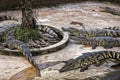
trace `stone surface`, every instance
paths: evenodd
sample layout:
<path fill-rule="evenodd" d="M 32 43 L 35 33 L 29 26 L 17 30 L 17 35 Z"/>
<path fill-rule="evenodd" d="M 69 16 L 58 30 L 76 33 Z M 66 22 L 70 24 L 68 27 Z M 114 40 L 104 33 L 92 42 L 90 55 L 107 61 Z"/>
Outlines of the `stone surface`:
<path fill-rule="evenodd" d="M 94 2 L 81 2 L 83 3 L 79 3 L 73 4 L 74 3 L 59 6 L 57 7 L 45 8 L 37 9 L 38 22 L 41 24 L 49 25 L 61 29 L 61 27 L 69 27 L 69 26 L 78 28 L 82 28 L 81 26 L 77 25 L 71 25 L 70 23 L 71 21 L 75 21 L 80 22 L 84 24 L 86 28 L 100 28 L 112 26 L 120 26 L 120 17 L 108 13 L 100 12 L 100 6 L 104 6 L 119 7 L 111 4 L 100 3 Z M 67 72 L 63 73 L 59 73 L 58 70 L 64 65 L 63 63 L 56 65 L 55 65 L 42 70 L 41 73 L 41 78 L 36 78 L 36 80 L 101 80 L 100 78 L 109 75 L 109 76 L 113 75 L 115 75 L 111 78 L 107 78 L 102 80 L 119 80 L 117 77 L 118 77 L 120 72 L 116 72 L 115 70 L 110 68 L 111 62 L 110 64 L 106 64 L 99 67 L 97 67 L 91 66 L 90 69 L 82 73 L 78 70 L 74 70 Z M 105 49 L 101 47 L 96 47 L 98 48 L 94 50 L 90 47 L 86 47 L 82 45 L 76 44 L 74 42 L 70 41 L 70 43 L 65 48 L 61 50 L 50 54 L 35 56 L 34 59 L 35 59 L 37 63 L 50 62 L 66 60 L 73 58 L 74 58 L 81 55 L 81 53 L 86 52 L 98 51 L 105 50 Z M 0 55 L 0 80 L 7 80 L 14 74 L 26 68 L 31 66 L 29 62 L 28 64 L 28 61 L 22 57 L 16 57 L 6 56 Z M 1 14 L 7 14 L 15 16 L 18 18 L 21 18 L 21 13 L 18 11 L 11 11 L 7 12 L 4 12 L 0 13 Z M 112 48 L 110 49 L 106 49 L 109 50 L 120 51 L 119 48 Z M 39 18 L 41 20 L 47 20 L 43 22 L 39 22 Z M 114 77 L 116 75 L 118 76 Z M 19 70 L 18 68 L 19 66 Z M 117 71 L 119 71 L 118 69 Z M 19 20 L 20 22 L 20 19 Z M 112 72 L 114 73 L 111 73 Z M 115 78 L 117 79 L 114 79 Z"/>

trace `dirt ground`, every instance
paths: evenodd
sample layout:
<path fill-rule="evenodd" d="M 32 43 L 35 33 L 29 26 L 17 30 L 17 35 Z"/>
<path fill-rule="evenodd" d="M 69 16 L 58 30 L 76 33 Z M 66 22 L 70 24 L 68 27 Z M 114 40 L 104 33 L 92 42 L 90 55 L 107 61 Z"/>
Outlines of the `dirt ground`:
<path fill-rule="evenodd" d="M 118 7 L 118 6 L 107 3 L 89 2 L 83 2 L 81 3 L 71 3 L 59 6 L 48 8 L 44 8 L 38 9 L 36 10 L 37 14 L 36 14 L 38 21 L 39 24 L 44 24 L 56 27 L 57 28 L 61 29 L 61 27 L 70 27 L 82 28 L 82 26 L 78 25 L 71 25 L 70 23 L 71 21 L 75 21 L 83 23 L 86 28 L 99 28 L 116 26 L 120 26 L 120 16 L 109 14 L 111 13 L 100 12 L 101 9 L 98 7 L 103 6 L 105 6 Z M 58 70 L 65 64 L 59 64 L 48 68 L 41 71 L 41 78 L 36 80 L 68 80 L 72 79 L 73 80 L 77 80 L 82 79 L 86 77 L 102 75 L 102 74 L 107 73 L 112 70 L 107 66 L 102 66 L 95 68 L 97 67 L 90 67 L 90 69 L 82 73 L 77 70 L 75 70 L 63 73 L 59 73 Z M 71 59 L 81 55 L 81 53 L 86 52 L 98 51 L 105 50 L 107 50 L 101 47 L 96 47 L 98 48 L 94 50 L 89 47 L 85 47 L 82 45 L 76 44 L 70 41 L 68 45 L 63 49 L 56 52 L 44 55 L 41 55 L 34 57 L 38 63 L 48 62 L 53 61 L 59 61 Z M 8 80 L 11 76 L 20 71 L 26 68 L 31 66 L 29 62 L 23 57 L 19 57 L 9 56 L 0 55 L 0 80 Z M 6 14 L 15 16 L 17 18 L 21 21 L 21 12 L 19 11 L 7 11 L 9 12 L 4 12 L 0 13 L 0 15 Z M 106 49 L 109 50 L 120 51 L 119 48 L 113 48 L 111 49 Z M 98 80 L 97 78 L 96 80 Z"/>

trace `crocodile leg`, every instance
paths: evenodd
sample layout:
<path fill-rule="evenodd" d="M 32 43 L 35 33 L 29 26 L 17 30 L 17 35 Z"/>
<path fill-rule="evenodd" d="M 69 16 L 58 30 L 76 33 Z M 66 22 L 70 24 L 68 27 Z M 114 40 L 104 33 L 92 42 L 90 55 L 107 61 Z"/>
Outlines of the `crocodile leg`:
<path fill-rule="evenodd" d="M 119 63 L 115 63 L 117 64 L 111 66 L 111 68 L 113 68 L 120 67 L 120 61 Z"/>
<path fill-rule="evenodd" d="M 93 41 L 92 44 L 92 49 L 96 49 L 97 45 L 97 42 Z"/>
<path fill-rule="evenodd" d="M 113 61 L 112 62 L 116 63 L 110 67 L 112 68 L 116 68 L 120 67 L 120 61 L 116 59 Z"/>
<path fill-rule="evenodd" d="M 103 47 L 106 49 L 113 48 L 113 46 L 114 45 L 110 44 L 114 42 L 114 40 L 112 41 L 111 39 L 110 42 L 108 38 L 108 42 L 107 40 L 105 44 Z"/>
<path fill-rule="evenodd" d="M 86 65 L 80 69 L 80 72 L 85 72 L 83 71 L 88 70 L 88 67 L 90 66 Z"/>
<path fill-rule="evenodd" d="M 99 67 L 100 66 L 106 62 L 108 61 L 102 60 L 100 61 L 95 64 L 94 65 L 94 66 Z"/>

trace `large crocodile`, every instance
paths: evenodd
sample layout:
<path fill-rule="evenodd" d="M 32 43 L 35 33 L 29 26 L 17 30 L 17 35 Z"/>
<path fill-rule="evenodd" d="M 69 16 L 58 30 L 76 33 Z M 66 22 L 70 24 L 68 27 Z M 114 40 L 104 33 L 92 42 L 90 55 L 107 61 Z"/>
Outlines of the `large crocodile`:
<path fill-rule="evenodd" d="M 74 36 L 69 38 L 71 38 L 71 39 L 76 41 L 80 43 L 81 44 L 85 45 L 89 45 L 93 47 L 91 48 L 94 49 L 98 46 L 103 46 L 105 48 L 120 47 L 120 39 L 112 37 L 94 37 L 90 38 L 86 37 Z"/>
<path fill-rule="evenodd" d="M 9 31 L 6 36 L 6 42 L 7 46 L 11 49 L 16 49 L 20 50 L 23 54 L 33 66 L 37 69 L 38 73 L 39 76 L 40 74 L 40 70 L 38 66 L 33 58 L 32 54 L 28 46 L 23 42 L 14 38 L 14 35 L 15 29 L 13 29 Z"/>
<path fill-rule="evenodd" d="M 99 51 L 97 52 L 90 52 L 84 53 L 84 54 L 80 56 L 75 59 L 67 60 L 69 61 L 63 61 L 66 63 L 59 71 L 59 72 L 63 72 L 72 70 L 76 69 L 81 68 L 80 71 L 82 72 L 88 69 L 89 66 L 92 65 L 100 66 L 102 64 L 107 60 L 109 59 L 113 59 L 119 62 L 114 65 L 111 67 L 116 67 L 118 65 L 119 67 L 120 63 L 120 52 L 110 51 Z"/>
<path fill-rule="evenodd" d="M 62 27 L 62 30 L 69 32 L 70 36 L 78 36 L 91 37 L 105 36 L 118 37 L 120 37 L 120 30 L 116 30 L 102 29 L 97 29 L 99 28 L 93 29 L 78 29 L 71 27 L 68 28 Z"/>

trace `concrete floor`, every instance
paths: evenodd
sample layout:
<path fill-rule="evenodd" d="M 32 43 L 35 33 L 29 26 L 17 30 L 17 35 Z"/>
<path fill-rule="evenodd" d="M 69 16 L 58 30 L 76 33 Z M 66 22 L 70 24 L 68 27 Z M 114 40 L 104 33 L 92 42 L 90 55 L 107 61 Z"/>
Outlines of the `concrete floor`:
<path fill-rule="evenodd" d="M 112 26 L 120 26 L 120 17 L 116 15 L 108 14 L 110 13 L 100 12 L 101 9 L 98 7 L 103 6 L 105 6 L 118 7 L 118 6 L 107 3 L 88 2 L 83 2 L 81 3 L 72 3 L 59 6 L 55 7 L 47 8 L 37 9 L 37 13 L 38 19 L 39 24 L 44 24 L 56 27 L 57 28 L 61 29 L 61 27 L 70 27 L 82 28 L 82 26 L 76 25 L 71 25 L 70 23 L 71 21 L 75 21 L 83 23 L 86 28 L 100 28 Z M 91 66 L 90 69 L 84 72 L 79 72 L 79 70 L 75 70 L 63 73 L 59 73 L 58 70 L 65 64 L 57 64 L 59 65 L 52 66 L 41 71 L 41 78 L 36 78 L 36 80 L 78 80 L 93 76 L 97 76 L 105 74 L 110 72 L 115 70 L 109 68 L 108 66 L 104 66 L 96 67 Z M 76 44 L 70 41 L 70 43 L 63 49 L 56 52 L 44 55 L 42 55 L 34 57 L 35 58 L 37 63 L 50 62 L 66 60 L 79 56 L 84 52 L 88 52 L 105 50 L 104 48 L 100 47 L 94 50 L 90 47 L 86 47 L 82 45 Z M 17 57 L 0 55 L 0 80 L 8 80 L 11 76 L 20 71 L 26 68 L 31 66 L 29 62 L 23 57 Z M 7 14 L 15 16 L 21 21 L 20 19 L 21 17 L 21 12 L 19 11 L 7 11 L 9 12 L 4 12 L 0 13 L 0 15 L 5 14 Z M 120 51 L 119 48 L 114 48 L 110 49 L 106 49 L 108 50 L 111 50 Z M 90 80 L 99 80 L 99 79 L 92 77 L 94 78 Z"/>

